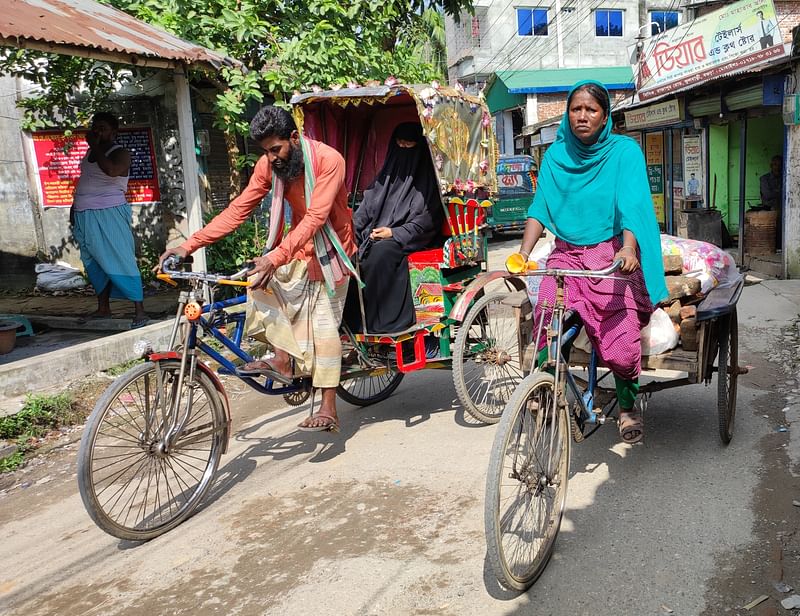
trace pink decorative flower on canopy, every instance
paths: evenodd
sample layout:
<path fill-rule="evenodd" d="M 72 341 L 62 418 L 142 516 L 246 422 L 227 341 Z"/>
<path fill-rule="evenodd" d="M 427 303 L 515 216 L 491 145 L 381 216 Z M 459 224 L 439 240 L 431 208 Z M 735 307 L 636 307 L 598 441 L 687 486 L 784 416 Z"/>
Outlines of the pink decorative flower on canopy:
<path fill-rule="evenodd" d="M 390 76 L 384 81 L 385 85 L 390 87 L 395 85 L 400 82 L 399 81 L 396 77 L 392 76 Z"/>

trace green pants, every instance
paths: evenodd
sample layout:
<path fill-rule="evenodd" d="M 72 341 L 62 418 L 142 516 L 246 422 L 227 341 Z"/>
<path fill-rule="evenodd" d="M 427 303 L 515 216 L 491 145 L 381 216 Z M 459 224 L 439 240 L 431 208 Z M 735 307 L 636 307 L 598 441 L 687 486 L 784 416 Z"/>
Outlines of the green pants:
<path fill-rule="evenodd" d="M 614 376 L 617 399 L 622 411 L 628 411 L 632 409 L 640 388 L 638 378 L 633 380 L 623 379 L 615 375 Z M 546 346 L 538 352 L 536 360 L 536 366 L 542 365 L 547 361 L 548 355 L 548 350 Z M 563 350 L 566 357 L 569 358 L 569 347 Z M 552 373 L 552 369 L 548 367 L 547 371 Z"/>

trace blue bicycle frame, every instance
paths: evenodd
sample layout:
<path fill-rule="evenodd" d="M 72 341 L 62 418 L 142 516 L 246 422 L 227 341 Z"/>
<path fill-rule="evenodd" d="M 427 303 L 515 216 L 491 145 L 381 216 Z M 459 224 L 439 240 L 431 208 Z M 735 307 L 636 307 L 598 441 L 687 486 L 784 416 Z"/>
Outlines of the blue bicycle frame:
<path fill-rule="evenodd" d="M 240 312 L 233 314 L 228 313 L 224 310 L 233 306 L 244 304 L 247 299 L 246 294 L 229 299 L 203 306 L 202 313 L 211 315 L 211 319 L 202 316 L 196 321 L 190 323 L 190 331 L 188 341 L 188 349 L 199 349 L 220 364 L 219 373 L 236 376 L 258 392 L 271 395 L 283 395 L 303 390 L 306 386 L 301 382 L 291 385 L 280 384 L 278 388 L 272 379 L 267 377 L 263 385 L 254 377 L 238 375 L 234 364 L 220 353 L 214 349 L 197 336 L 197 327 L 201 327 L 205 333 L 209 334 L 246 363 L 253 361 L 253 357 L 241 349 L 244 324 L 246 316 L 245 312 Z M 218 326 L 236 322 L 236 331 L 232 339 L 219 331 Z"/>

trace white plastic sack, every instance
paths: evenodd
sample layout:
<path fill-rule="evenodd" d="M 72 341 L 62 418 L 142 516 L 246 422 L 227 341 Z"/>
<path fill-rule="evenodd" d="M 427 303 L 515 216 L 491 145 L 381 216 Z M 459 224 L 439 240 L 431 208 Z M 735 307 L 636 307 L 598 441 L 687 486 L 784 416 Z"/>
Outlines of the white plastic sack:
<path fill-rule="evenodd" d="M 693 272 L 686 275 L 698 278 L 701 283 L 701 293 L 705 295 L 716 286 L 723 288 L 733 286 L 741 277 L 733 257 L 724 250 L 710 243 L 662 234 L 661 241 L 662 255 L 680 255 L 682 259 L 684 272 Z"/>
<path fill-rule="evenodd" d="M 37 274 L 36 286 L 40 289 L 46 291 L 61 291 L 84 288 L 87 284 L 79 270 L 75 269 L 65 262 L 58 261 L 54 264 L 38 264 L 34 267 Z"/>
<path fill-rule="evenodd" d="M 641 331 L 641 348 L 643 356 L 656 355 L 666 352 L 676 347 L 679 341 L 679 335 L 674 326 L 670 318 L 664 310 L 659 308 L 652 315 L 649 324 Z"/>
<path fill-rule="evenodd" d="M 536 262 L 539 269 L 545 268 L 549 257 L 554 248 L 554 240 L 548 238 L 548 240 L 537 243 L 530 255 L 528 260 Z M 536 305 L 538 298 L 538 293 L 542 278 L 541 276 L 524 276 L 527 294 L 532 306 Z"/>

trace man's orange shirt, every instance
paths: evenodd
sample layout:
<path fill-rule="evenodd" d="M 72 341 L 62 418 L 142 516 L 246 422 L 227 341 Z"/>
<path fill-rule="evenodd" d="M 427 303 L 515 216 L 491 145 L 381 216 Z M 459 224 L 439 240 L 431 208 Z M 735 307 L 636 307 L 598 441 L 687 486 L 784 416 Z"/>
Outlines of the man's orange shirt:
<path fill-rule="evenodd" d="M 329 219 L 347 255 L 353 255 L 356 251 L 352 222 L 352 214 L 347 204 L 347 191 L 344 183 L 345 173 L 345 161 L 338 151 L 320 142 L 306 139 L 317 162 L 315 182 L 308 210 L 305 203 L 304 174 L 286 184 L 284 196 L 292 208 L 292 227 L 275 249 L 268 254 L 270 261 L 277 267 L 299 259 L 307 261 L 309 279 L 317 281 L 324 280 L 314 251 L 313 236 Z M 271 188 L 271 167 L 266 156 L 262 156 L 258 161 L 247 187 L 229 206 L 202 229 L 191 236 L 181 247 L 191 253 L 201 247 L 209 245 L 230 233 L 248 218 Z"/>

